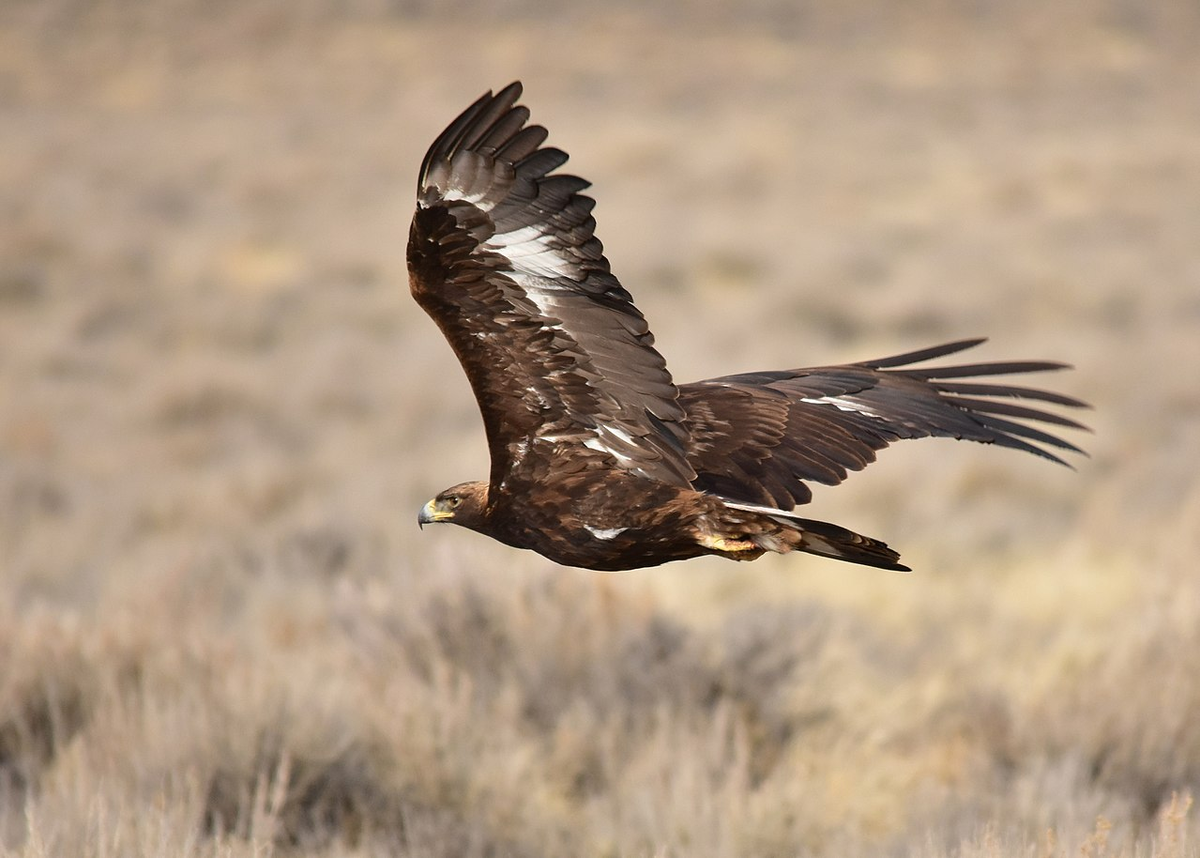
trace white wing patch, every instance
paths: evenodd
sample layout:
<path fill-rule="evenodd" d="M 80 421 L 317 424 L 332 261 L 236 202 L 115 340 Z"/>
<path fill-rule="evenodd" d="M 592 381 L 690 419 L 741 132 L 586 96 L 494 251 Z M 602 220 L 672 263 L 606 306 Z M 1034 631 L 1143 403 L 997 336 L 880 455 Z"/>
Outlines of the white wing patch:
<path fill-rule="evenodd" d="M 476 170 L 466 165 L 465 160 L 476 167 L 483 162 L 482 156 L 477 153 L 468 151 L 460 151 L 449 161 L 440 161 L 431 165 L 425 179 L 423 191 L 435 190 L 443 201 L 465 201 L 486 212 L 491 211 L 506 194 L 493 183 L 479 182 L 478 190 L 474 193 L 467 193 L 464 188 L 449 184 L 454 176 L 465 177 L 472 181 L 477 181 Z"/>
<path fill-rule="evenodd" d="M 627 530 L 627 527 L 605 528 L 594 528 L 585 524 L 585 529 L 595 537 L 602 540 L 610 540 Z"/>
<path fill-rule="evenodd" d="M 477 193 L 471 194 L 465 193 L 463 189 L 455 187 L 443 187 L 442 182 L 447 177 L 439 176 L 435 177 L 432 169 L 430 178 L 427 182 L 426 188 L 432 187 L 436 189 L 443 201 L 462 201 L 470 203 L 485 212 L 490 211 L 495 206 L 497 199 L 487 199 L 493 193 L 493 189 L 485 184 Z"/>
<path fill-rule="evenodd" d="M 773 507 L 763 505 L 738 502 L 722 497 L 721 500 L 724 505 L 729 508 L 744 511 L 758 513 L 767 515 L 777 519 L 798 519 L 802 517 L 792 511 L 783 510 Z"/>
<path fill-rule="evenodd" d="M 806 403 L 824 405 L 831 405 L 842 411 L 857 413 L 878 419 L 883 419 L 879 413 L 865 404 L 841 397 L 835 396 L 804 398 L 799 400 Z"/>
<path fill-rule="evenodd" d="M 508 232 L 494 235 L 482 245 L 483 249 L 498 252 L 511 262 L 517 275 L 550 278 L 564 277 L 570 278 L 577 274 L 575 264 L 563 255 L 554 237 L 543 233 L 539 224 Z M 539 286 L 544 289 L 546 284 L 519 281 L 530 292 L 538 291 Z"/>
<path fill-rule="evenodd" d="M 602 438 L 604 434 L 609 434 L 619 439 L 623 442 L 629 444 L 633 444 L 635 439 L 627 432 L 615 426 L 605 426 L 598 427 Z"/>
<path fill-rule="evenodd" d="M 632 462 L 632 457 L 625 452 L 621 445 L 612 443 L 615 439 L 625 445 L 634 446 L 634 439 L 630 434 L 617 427 L 609 425 L 603 425 L 595 428 L 596 437 L 583 440 L 584 446 L 597 451 L 608 453 L 623 462 Z"/>

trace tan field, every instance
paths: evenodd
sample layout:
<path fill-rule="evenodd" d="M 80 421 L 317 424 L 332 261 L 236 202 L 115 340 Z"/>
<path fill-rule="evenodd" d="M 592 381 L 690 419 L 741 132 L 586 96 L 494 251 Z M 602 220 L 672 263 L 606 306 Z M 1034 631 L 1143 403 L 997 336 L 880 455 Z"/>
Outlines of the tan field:
<path fill-rule="evenodd" d="M 394 3 L 4 0 L 0 5 L 0 856 L 387 856 L 746 858 L 750 856 L 1200 856 L 1200 845 L 1200 461 L 1200 7 L 1193 2 L 783 2 L 552 3 L 523 0 Z M 1076 472 L 1017 453 L 942 440 L 904 443 L 838 489 L 820 489 L 806 513 L 888 541 L 917 572 L 902 576 L 795 554 L 744 564 L 702 560 L 610 577 L 562 568 L 456 528 L 416 529 L 418 507 L 446 485 L 487 475 L 487 452 L 473 398 L 448 346 L 407 294 L 404 253 L 417 167 L 432 137 L 479 93 L 517 78 L 526 82 L 525 100 L 599 200 L 596 216 L 614 271 L 637 298 L 677 379 L 868 358 L 982 334 L 992 339 L 967 359 L 1049 358 L 1078 367 L 1036 381 L 1094 403 Z"/>

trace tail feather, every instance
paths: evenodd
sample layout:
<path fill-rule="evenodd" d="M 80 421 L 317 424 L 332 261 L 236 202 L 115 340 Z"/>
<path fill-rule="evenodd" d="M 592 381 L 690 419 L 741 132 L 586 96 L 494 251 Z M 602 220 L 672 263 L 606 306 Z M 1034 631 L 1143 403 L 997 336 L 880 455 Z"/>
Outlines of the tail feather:
<path fill-rule="evenodd" d="M 859 534 L 837 525 L 815 520 L 797 518 L 789 520 L 789 524 L 795 524 L 800 529 L 802 541 L 798 548 L 805 552 L 849 562 L 900 572 L 910 572 L 911 568 L 899 563 L 900 554 L 879 540 Z"/>
<path fill-rule="evenodd" d="M 853 563 L 900 572 L 911 572 L 911 568 L 899 563 L 899 553 L 880 540 L 865 536 L 835 524 L 800 517 L 791 512 L 755 504 L 748 504 L 722 499 L 726 506 L 733 509 L 763 514 L 787 529 L 781 534 L 761 534 L 750 538 L 761 548 L 777 552 L 796 550 Z"/>

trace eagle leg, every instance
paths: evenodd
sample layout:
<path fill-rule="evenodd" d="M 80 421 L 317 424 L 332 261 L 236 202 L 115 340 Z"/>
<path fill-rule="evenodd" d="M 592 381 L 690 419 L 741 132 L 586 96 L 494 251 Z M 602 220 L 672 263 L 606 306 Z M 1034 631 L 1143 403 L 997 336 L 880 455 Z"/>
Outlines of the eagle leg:
<path fill-rule="evenodd" d="M 765 553 L 764 549 L 751 540 L 747 539 L 737 539 L 706 534 L 701 536 L 698 541 L 700 545 L 712 552 L 733 560 L 748 561 L 756 559 Z"/>

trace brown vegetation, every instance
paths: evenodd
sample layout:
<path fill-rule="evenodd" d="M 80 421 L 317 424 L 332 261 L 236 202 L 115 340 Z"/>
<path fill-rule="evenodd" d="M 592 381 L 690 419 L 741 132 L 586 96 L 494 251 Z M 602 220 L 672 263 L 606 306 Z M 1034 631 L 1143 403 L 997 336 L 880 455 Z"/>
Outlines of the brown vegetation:
<path fill-rule="evenodd" d="M 11 0 L 0 9 L 0 854 L 19 856 L 400 855 L 423 856 L 1195 856 L 1200 778 L 1200 387 L 1200 100 L 1200 19 L 1192 3 L 850 4 L 591 4 L 543 10 L 542 4 L 133 3 Z M 918 572 L 904 577 L 794 556 L 744 564 L 698 561 L 617 577 L 563 569 L 464 532 L 417 532 L 416 509 L 437 488 L 486 471 L 486 448 L 465 380 L 439 334 L 406 295 L 403 252 L 416 168 L 426 144 L 471 97 L 516 77 L 573 168 L 596 182 L 598 232 L 681 381 L 747 369 L 852 360 L 982 333 L 994 337 L 982 358 L 1055 358 L 1079 366 L 1059 386 L 1096 404 L 1092 457 L 1074 473 L 1004 451 L 934 441 L 902 445 L 833 494 L 818 492 L 812 512 L 897 544 Z"/>

